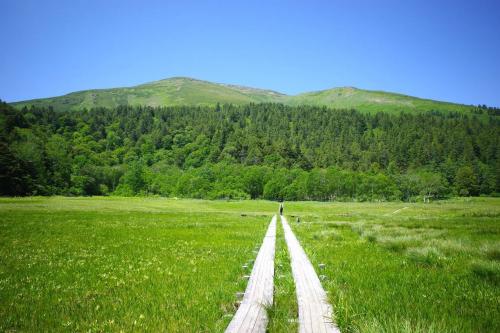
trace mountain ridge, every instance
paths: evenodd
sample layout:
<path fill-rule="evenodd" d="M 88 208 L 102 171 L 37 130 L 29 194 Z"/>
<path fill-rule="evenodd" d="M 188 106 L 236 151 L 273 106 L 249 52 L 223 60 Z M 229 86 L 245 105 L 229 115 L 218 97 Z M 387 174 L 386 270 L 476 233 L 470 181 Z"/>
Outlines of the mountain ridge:
<path fill-rule="evenodd" d="M 376 90 L 368 90 L 347 86 L 307 92 L 294 95 L 288 95 L 277 91 L 234 84 L 218 83 L 187 77 L 172 77 L 126 87 L 80 90 L 59 96 L 20 101 L 9 103 L 17 108 L 28 107 L 32 105 L 39 107 L 52 107 L 56 110 L 74 110 L 86 108 L 101 107 L 113 108 L 122 105 L 129 105 L 133 106 L 142 105 L 155 107 L 160 106 L 191 105 L 202 106 L 219 104 L 280 103 L 293 106 L 306 105 L 323 106 L 342 109 L 355 109 L 366 112 L 375 112 L 384 111 L 388 112 L 411 111 L 456 111 L 461 112 L 471 110 L 474 106 L 415 97 L 403 94 Z"/>

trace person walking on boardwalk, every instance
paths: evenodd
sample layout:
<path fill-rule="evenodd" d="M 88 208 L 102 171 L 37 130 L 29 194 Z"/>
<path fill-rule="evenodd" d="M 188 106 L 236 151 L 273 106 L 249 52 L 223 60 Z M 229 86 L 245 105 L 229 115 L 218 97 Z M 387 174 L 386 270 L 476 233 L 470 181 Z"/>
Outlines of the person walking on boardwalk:
<path fill-rule="evenodd" d="M 280 211 L 280 216 L 284 215 L 283 214 L 283 202 L 281 202 L 280 204 L 279 213 Z"/>

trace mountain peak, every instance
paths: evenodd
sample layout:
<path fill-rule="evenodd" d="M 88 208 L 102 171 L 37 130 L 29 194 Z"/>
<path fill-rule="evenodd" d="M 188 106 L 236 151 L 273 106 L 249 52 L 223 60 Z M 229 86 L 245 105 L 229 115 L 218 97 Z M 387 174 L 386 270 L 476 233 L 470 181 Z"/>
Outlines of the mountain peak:
<path fill-rule="evenodd" d="M 182 82 L 203 82 L 210 83 L 210 82 L 197 79 L 189 77 L 175 76 L 176 77 L 171 77 L 153 81 L 138 85 L 140 86 L 154 84 L 163 83 Z"/>
<path fill-rule="evenodd" d="M 456 104 L 422 99 L 404 95 L 380 91 L 365 90 L 350 86 L 340 87 L 304 93 L 292 96 L 286 95 L 275 91 L 232 84 L 218 83 L 188 77 L 176 76 L 146 83 L 131 87 L 80 91 L 57 97 L 31 100 L 12 103 L 12 105 L 19 108 L 32 105 L 46 107 L 51 106 L 56 110 L 76 110 L 84 108 L 103 107 L 113 108 L 122 105 L 172 106 L 177 105 L 214 105 L 218 103 L 225 104 L 272 103 L 280 103 L 288 105 L 308 105 L 325 106 L 340 109 L 356 109 L 367 112 L 427 111 L 431 110 L 450 111 L 469 111 L 472 107 Z"/>

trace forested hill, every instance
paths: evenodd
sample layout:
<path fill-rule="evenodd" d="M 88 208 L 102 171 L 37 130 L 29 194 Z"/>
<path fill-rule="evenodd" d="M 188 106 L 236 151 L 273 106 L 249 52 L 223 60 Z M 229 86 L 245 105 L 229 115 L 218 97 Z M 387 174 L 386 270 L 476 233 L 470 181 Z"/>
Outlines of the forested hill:
<path fill-rule="evenodd" d="M 338 88 L 306 93 L 290 96 L 273 91 L 239 86 L 215 83 L 188 78 L 176 77 L 131 87 L 80 91 L 57 97 L 31 100 L 13 103 L 11 104 L 17 108 L 33 105 L 39 107 L 51 107 L 55 110 L 79 110 L 85 108 L 101 107 L 114 108 L 121 106 L 150 106 L 154 107 L 163 106 L 188 105 L 195 106 L 214 106 L 218 103 L 243 105 L 250 103 L 270 102 L 291 105 L 308 105 L 325 106 L 335 108 L 353 108 L 363 112 L 433 111 L 469 112 L 477 107 L 436 101 L 387 92 L 363 90 L 350 87 Z"/>
<path fill-rule="evenodd" d="M 63 112 L 42 108 L 17 110 L 2 102 L 0 116 L 0 185 L 2 195 L 104 195 L 111 194 L 126 195 L 149 194 L 203 198 L 243 198 L 339 200 L 411 200 L 431 197 L 440 198 L 452 195 L 490 195 L 500 192 L 499 142 L 500 129 L 498 117 L 489 115 L 485 110 L 480 116 L 449 112 L 407 113 L 363 113 L 352 110 L 337 110 L 311 106 L 292 107 L 281 104 L 249 104 L 244 106 L 226 105 L 216 106 L 132 107 L 102 108 L 69 112 Z"/>

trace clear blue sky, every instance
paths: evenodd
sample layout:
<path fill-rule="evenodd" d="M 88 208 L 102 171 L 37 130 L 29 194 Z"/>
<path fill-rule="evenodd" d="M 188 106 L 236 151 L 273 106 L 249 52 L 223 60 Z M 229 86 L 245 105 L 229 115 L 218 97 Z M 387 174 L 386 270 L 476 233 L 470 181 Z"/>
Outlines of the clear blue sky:
<path fill-rule="evenodd" d="M 304 1 L 191 1 L 187 0 L 159 1 L 100 0 L 96 1 L 63 0 L 57 1 L 0 0 L 0 37 L 2 48 L 0 55 L 0 98 L 7 101 L 59 95 L 78 90 L 132 85 L 174 76 L 187 76 L 216 82 L 231 83 L 271 89 L 290 94 L 339 86 L 348 86 L 397 92 L 422 97 L 471 104 L 500 105 L 500 1 L 378 0 Z"/>

